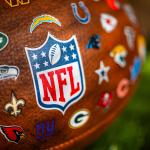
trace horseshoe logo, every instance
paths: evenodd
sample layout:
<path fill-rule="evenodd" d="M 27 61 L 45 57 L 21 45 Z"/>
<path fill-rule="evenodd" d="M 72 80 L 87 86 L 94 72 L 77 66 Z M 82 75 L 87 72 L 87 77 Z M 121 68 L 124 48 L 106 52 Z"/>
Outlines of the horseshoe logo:
<path fill-rule="evenodd" d="M 84 11 L 85 15 L 85 17 L 84 18 L 80 17 L 79 13 L 78 12 L 78 8 L 76 4 L 77 3 L 72 3 L 71 5 L 73 12 L 74 16 L 80 23 L 84 24 L 88 24 L 89 23 L 91 19 L 91 15 L 88 9 L 85 5 L 84 2 L 80 1 L 79 4 L 80 8 Z"/>

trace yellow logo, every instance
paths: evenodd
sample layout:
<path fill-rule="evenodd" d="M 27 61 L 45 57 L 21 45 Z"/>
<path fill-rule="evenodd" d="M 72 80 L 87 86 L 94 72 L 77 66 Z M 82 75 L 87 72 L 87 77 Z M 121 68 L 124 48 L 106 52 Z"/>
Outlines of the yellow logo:
<path fill-rule="evenodd" d="M 42 15 L 37 17 L 33 20 L 33 21 L 30 28 L 30 33 L 32 33 L 35 29 L 37 27 L 41 24 L 44 23 L 54 23 L 58 25 L 58 26 L 62 26 L 61 25 L 60 21 L 56 18 L 52 16 L 48 15 Z"/>
<path fill-rule="evenodd" d="M 139 35 L 137 40 L 137 44 L 139 55 L 143 61 L 145 60 L 146 56 L 146 41 L 144 37 L 145 36 Z"/>
<path fill-rule="evenodd" d="M 125 59 L 127 55 L 127 51 L 125 47 L 123 45 L 119 45 L 115 47 L 110 53 L 110 55 L 119 66 L 123 68 L 126 66 L 126 60 Z"/>
<path fill-rule="evenodd" d="M 15 7 L 21 5 L 29 4 L 30 2 L 30 0 L 5 0 L 6 3 L 11 7 Z"/>
<path fill-rule="evenodd" d="M 21 110 L 20 106 L 23 106 L 21 107 L 25 106 L 25 101 L 22 99 L 17 99 L 15 95 L 13 94 L 15 93 L 12 93 L 11 102 L 6 104 L 5 106 L 5 110 L 11 114 L 12 116 L 17 117 L 19 114 L 20 116 Z"/>

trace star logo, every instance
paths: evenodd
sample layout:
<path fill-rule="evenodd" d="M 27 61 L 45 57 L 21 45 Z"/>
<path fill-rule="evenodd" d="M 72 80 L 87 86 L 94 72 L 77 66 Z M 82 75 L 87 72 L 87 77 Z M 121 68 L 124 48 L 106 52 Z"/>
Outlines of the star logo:
<path fill-rule="evenodd" d="M 107 82 L 109 82 L 108 73 L 108 72 L 110 69 L 110 67 L 105 67 L 104 63 L 103 62 L 102 60 L 100 63 L 100 69 L 96 70 L 95 73 L 99 75 L 99 84 L 100 84 L 105 80 Z"/>
<path fill-rule="evenodd" d="M 66 60 L 64 61 L 69 61 L 69 56 L 65 55 L 64 59 Z"/>
<path fill-rule="evenodd" d="M 62 50 L 63 52 L 67 52 L 67 48 L 63 46 Z"/>
<path fill-rule="evenodd" d="M 73 52 L 72 57 L 73 59 L 77 59 L 77 55 L 74 53 Z"/>
<path fill-rule="evenodd" d="M 46 61 L 43 63 L 46 68 L 48 66 L 48 62 Z"/>
<path fill-rule="evenodd" d="M 46 58 L 46 53 L 42 51 L 41 55 L 43 59 L 45 56 Z"/>
<path fill-rule="evenodd" d="M 74 49 L 74 45 L 71 44 L 69 48 L 70 48 L 71 51 L 75 50 Z"/>
<path fill-rule="evenodd" d="M 35 54 L 32 55 L 33 60 L 37 60 L 37 55 Z"/>
<path fill-rule="evenodd" d="M 40 64 L 37 63 L 33 66 L 37 69 L 41 68 L 40 67 Z"/>

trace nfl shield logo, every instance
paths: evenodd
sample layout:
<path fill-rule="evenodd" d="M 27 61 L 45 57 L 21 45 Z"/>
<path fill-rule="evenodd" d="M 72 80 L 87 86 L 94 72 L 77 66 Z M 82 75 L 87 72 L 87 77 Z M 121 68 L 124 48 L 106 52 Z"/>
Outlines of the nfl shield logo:
<path fill-rule="evenodd" d="M 55 38 L 48 33 L 47 39 L 46 40 L 44 44 L 38 48 L 25 48 L 29 64 L 30 64 L 30 69 L 31 71 L 34 84 L 37 103 L 41 109 L 49 110 L 56 109 L 60 111 L 64 114 L 68 107 L 70 106 L 81 99 L 85 92 L 85 81 L 82 62 L 81 59 L 78 44 L 75 36 L 74 36 L 70 39 L 66 41 L 62 41 Z"/>

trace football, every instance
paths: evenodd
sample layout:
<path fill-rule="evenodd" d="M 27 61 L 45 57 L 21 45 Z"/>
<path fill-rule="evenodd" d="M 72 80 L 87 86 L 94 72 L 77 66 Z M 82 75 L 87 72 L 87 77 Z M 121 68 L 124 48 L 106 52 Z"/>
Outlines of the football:
<path fill-rule="evenodd" d="M 132 7 L 128 4 L 119 0 L 83 0 L 79 1 L 75 0 L 71 1 L 67 0 L 5 0 L 0 2 L 0 16 L 1 20 L 0 25 L 0 115 L 0 149 L 5 150 L 50 149 L 48 150 L 75 149 L 80 149 L 91 143 L 100 136 L 125 107 L 135 91 L 138 84 L 140 73 L 145 57 L 145 40 L 140 28 L 140 24 Z"/>

